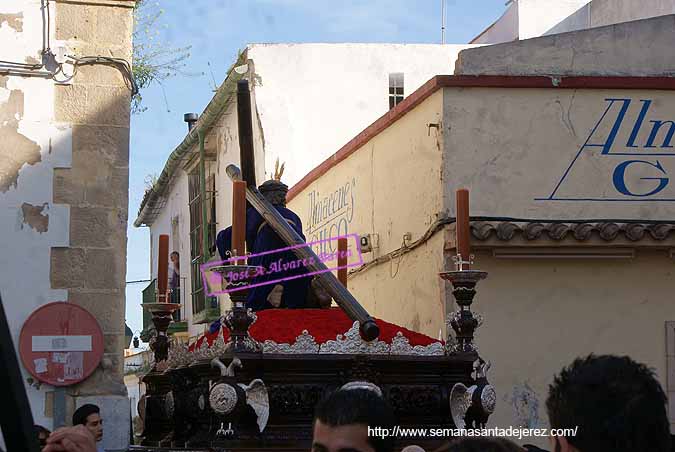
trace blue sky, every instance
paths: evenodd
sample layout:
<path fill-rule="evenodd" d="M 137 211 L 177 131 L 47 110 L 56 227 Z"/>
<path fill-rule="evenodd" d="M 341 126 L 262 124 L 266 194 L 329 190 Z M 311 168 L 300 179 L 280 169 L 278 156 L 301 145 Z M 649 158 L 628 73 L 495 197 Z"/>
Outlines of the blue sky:
<path fill-rule="evenodd" d="M 142 91 L 146 112 L 131 116 L 130 176 L 127 281 L 149 278 L 149 229 L 132 227 L 144 192 L 146 176 L 160 173 L 168 156 L 185 135 L 187 129 L 181 115 L 186 112 L 201 112 L 213 95 L 214 79 L 219 86 L 228 68 L 247 43 L 324 42 L 441 43 L 441 0 L 346 0 L 336 1 L 314 0 L 164 0 L 159 2 L 165 13 L 160 19 L 161 29 L 158 41 L 171 48 L 192 46 L 185 75 L 180 75 Z M 446 0 L 446 43 L 465 44 L 501 15 L 505 9 L 505 0 Z M 135 333 L 142 328 L 141 291 L 148 283 L 127 285 L 126 320 Z"/>

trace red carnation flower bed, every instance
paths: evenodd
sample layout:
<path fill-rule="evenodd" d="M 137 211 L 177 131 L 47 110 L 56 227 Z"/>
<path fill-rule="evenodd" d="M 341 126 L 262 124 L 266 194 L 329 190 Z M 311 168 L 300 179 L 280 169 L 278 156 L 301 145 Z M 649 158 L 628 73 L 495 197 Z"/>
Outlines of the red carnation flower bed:
<path fill-rule="evenodd" d="M 344 335 L 353 326 L 353 322 L 339 307 L 329 309 L 270 309 L 256 312 L 257 320 L 251 327 L 249 333 L 255 339 L 261 342 L 271 340 L 277 343 L 293 344 L 305 329 L 314 337 L 318 344 L 333 340 L 340 334 Z M 409 341 L 411 346 L 426 346 L 439 341 L 430 337 L 376 318 L 380 331 L 379 341 L 390 343 L 397 333 L 401 332 Z M 217 339 L 219 332 L 212 334 L 208 333 L 199 338 L 194 344 L 190 346 L 190 351 L 201 346 L 204 340 L 208 341 L 209 346 Z M 227 328 L 220 329 L 226 342 L 229 337 L 229 332 Z"/>

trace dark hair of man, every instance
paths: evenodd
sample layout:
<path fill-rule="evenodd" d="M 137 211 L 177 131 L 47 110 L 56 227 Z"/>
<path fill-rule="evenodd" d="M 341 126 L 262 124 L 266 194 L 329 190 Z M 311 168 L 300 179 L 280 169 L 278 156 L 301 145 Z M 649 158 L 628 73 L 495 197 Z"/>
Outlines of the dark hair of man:
<path fill-rule="evenodd" d="M 84 404 L 75 411 L 72 418 L 72 422 L 73 426 L 80 425 L 85 425 L 87 421 L 87 417 L 93 414 L 99 414 L 100 412 L 99 407 L 93 404 Z"/>
<path fill-rule="evenodd" d="M 372 428 L 376 427 L 391 428 L 395 425 L 396 421 L 392 408 L 383 398 L 373 391 L 368 389 L 350 389 L 348 390 L 338 390 L 329 394 L 316 407 L 314 421 L 319 420 L 323 424 L 333 427 L 352 425 L 364 425 Z M 394 452 L 394 437 L 383 438 L 374 435 L 368 437 L 368 443 L 378 452 Z"/>
<path fill-rule="evenodd" d="M 174 256 L 179 257 L 179 253 L 177 251 L 173 251 L 170 255 L 170 257 L 176 255 Z"/>
<path fill-rule="evenodd" d="M 569 443 L 582 452 L 610 451 L 615 452 L 643 451 L 656 452 L 670 452 L 670 440 L 669 423 L 666 411 L 666 397 L 652 370 L 626 357 L 606 355 L 598 356 L 590 355 L 585 358 L 578 358 L 570 366 L 563 369 L 550 386 L 546 404 L 551 428 L 578 428 L 576 436 L 565 437 Z"/>
<path fill-rule="evenodd" d="M 462 437 L 452 441 L 447 445 L 433 452 L 526 452 L 526 450 L 509 440 L 504 438 L 478 437 Z"/>

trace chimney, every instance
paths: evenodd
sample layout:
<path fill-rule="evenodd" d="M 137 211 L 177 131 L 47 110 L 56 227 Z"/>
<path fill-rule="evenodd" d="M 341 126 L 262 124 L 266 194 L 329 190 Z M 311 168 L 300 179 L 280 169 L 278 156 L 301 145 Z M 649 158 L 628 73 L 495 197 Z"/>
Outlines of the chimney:
<path fill-rule="evenodd" d="M 198 114 L 194 113 L 185 113 L 184 116 L 184 122 L 188 123 L 188 131 L 191 131 L 196 123 L 198 119 Z"/>

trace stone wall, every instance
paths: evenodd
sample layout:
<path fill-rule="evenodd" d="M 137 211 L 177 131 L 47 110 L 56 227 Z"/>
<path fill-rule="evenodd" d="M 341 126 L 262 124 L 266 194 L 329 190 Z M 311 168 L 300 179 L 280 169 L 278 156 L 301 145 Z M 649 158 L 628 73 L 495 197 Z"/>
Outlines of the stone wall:
<path fill-rule="evenodd" d="M 102 65 L 81 66 L 72 84 L 57 86 L 55 94 L 55 120 L 72 123 L 72 167 L 57 170 L 54 183 L 54 202 L 70 205 L 70 247 L 53 247 L 51 257 L 51 286 L 68 290 L 68 301 L 79 304 L 95 315 L 104 333 L 105 340 L 104 357 L 100 366 L 90 378 L 69 390 L 76 406 L 86 403 L 97 403 L 104 410 L 106 426 L 105 446 L 123 448 L 129 438 L 128 399 L 123 374 L 126 255 L 126 229 L 128 212 L 129 118 L 130 92 L 120 71 L 114 67 Z M 66 41 L 77 55 L 104 55 L 131 60 L 132 2 L 88 2 L 56 3 L 56 38 Z"/>

